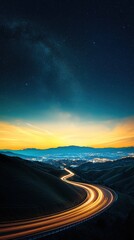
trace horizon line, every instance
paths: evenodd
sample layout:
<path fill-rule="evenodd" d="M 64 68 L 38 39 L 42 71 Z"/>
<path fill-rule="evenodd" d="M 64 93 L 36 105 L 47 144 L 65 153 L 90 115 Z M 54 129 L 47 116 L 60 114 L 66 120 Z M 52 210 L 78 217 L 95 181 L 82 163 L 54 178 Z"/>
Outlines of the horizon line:
<path fill-rule="evenodd" d="M 97 147 L 87 146 L 73 145 L 64 145 L 66 146 L 61 146 L 46 148 L 33 148 L 35 147 L 31 148 L 26 148 L 18 149 L 20 148 L 16 149 L 0 149 L 0 151 L 12 151 L 15 150 L 15 151 L 19 150 L 17 151 L 22 150 L 22 151 L 25 150 L 29 149 L 40 150 L 44 150 L 55 149 L 69 147 L 74 147 L 85 148 L 100 149 L 108 149 L 112 148 L 110 149 L 114 148 L 112 149 L 128 148 L 134 148 L 134 146 L 119 147 Z"/>

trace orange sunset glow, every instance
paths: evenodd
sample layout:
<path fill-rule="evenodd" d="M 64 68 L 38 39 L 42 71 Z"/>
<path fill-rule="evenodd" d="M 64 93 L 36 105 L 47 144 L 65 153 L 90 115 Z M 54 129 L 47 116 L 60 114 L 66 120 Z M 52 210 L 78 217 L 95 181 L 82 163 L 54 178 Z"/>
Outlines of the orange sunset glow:
<path fill-rule="evenodd" d="M 133 118 L 130 119 L 126 119 L 120 122 L 110 121 L 98 123 L 91 122 L 72 121 L 72 120 L 57 122 L 59 123 L 50 122 L 34 124 L 35 123 L 22 123 L 21 121 L 17 121 L 16 124 L 5 122 L 0 122 L 0 149 L 13 149 L 36 148 L 45 149 L 51 147 L 65 146 L 72 145 L 84 146 L 101 147 L 119 147 L 134 146 L 134 123 Z"/>

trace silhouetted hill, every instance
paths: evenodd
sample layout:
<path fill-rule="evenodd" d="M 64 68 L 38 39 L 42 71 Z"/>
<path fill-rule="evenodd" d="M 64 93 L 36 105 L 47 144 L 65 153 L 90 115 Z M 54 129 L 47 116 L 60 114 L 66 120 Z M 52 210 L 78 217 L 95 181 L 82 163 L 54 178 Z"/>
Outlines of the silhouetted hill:
<path fill-rule="evenodd" d="M 134 158 L 126 158 L 115 161 L 111 162 L 99 163 L 95 163 L 89 162 L 81 165 L 81 166 L 72 169 L 77 175 L 77 179 L 75 176 L 74 178 L 81 181 L 85 182 L 101 184 L 109 186 L 117 192 L 118 196 L 117 200 L 108 210 L 94 218 L 80 225 L 75 227 L 76 228 L 69 229 L 65 232 L 62 232 L 57 235 L 48 237 L 44 240 L 61 240 L 65 239 L 74 240 L 74 239 L 81 240 L 90 240 L 88 239 L 97 240 L 102 240 L 106 239 L 111 240 L 134 240 L 134 230 L 133 232 L 134 226 Z"/>
<path fill-rule="evenodd" d="M 129 157 L 129 158 L 120 159 L 112 162 L 98 163 L 87 162 L 72 170 L 77 174 L 81 181 L 91 183 L 99 184 L 107 186 L 113 189 L 118 194 L 118 198 L 111 208 L 101 215 L 90 221 L 84 224 L 77 229 L 77 234 L 75 230 L 67 234 L 68 239 L 72 240 L 76 238 L 81 240 L 82 239 L 88 240 L 90 235 L 91 240 L 101 240 L 105 239 L 114 240 L 112 239 L 119 240 L 119 239 L 126 240 L 130 240 L 134 239 L 134 234 L 133 230 L 134 226 L 134 158 Z M 64 233 L 58 240 L 64 239 Z"/>
<path fill-rule="evenodd" d="M 11 152 L 18 155 L 19 154 L 25 156 L 25 155 L 30 156 L 34 156 L 34 157 L 47 155 L 48 154 L 66 155 L 77 154 L 86 154 L 91 153 L 91 152 L 95 154 L 96 153 L 112 153 L 123 152 L 124 154 L 129 153 L 133 153 L 134 151 L 134 147 L 118 148 L 95 148 L 89 147 L 71 146 L 66 146 L 62 147 L 53 148 L 45 149 L 39 149 L 31 148 L 20 150 L 8 150 L 2 151 L 1 149 L 1 153 L 4 151 L 5 154 L 10 155 L 9 152 Z"/>
<path fill-rule="evenodd" d="M 0 214 L 0 220 L 15 219 L 30 217 L 33 217 L 41 215 L 45 215 L 66 209 L 71 207 L 78 203 L 82 200 L 84 196 L 83 191 L 67 184 L 59 179 L 59 178 L 49 173 L 54 173 L 59 176 L 62 173 L 53 167 L 48 164 L 45 164 L 37 162 L 32 162 L 18 158 L 6 156 L 1 154 L 0 155 Z"/>
<path fill-rule="evenodd" d="M 92 162 L 90 161 L 80 165 L 77 169 L 84 171 L 93 169 L 99 170 L 104 169 L 108 169 L 117 167 L 122 166 L 127 166 L 134 165 L 134 157 L 124 157 L 126 158 L 119 159 L 115 161 L 99 162 Z"/>
<path fill-rule="evenodd" d="M 116 190 L 126 194 L 129 194 L 134 197 L 134 158 L 128 157 L 129 158 L 118 159 L 120 160 L 101 163 L 96 163 L 88 162 L 79 166 L 79 167 L 75 169 L 75 172 L 79 175 L 88 180 L 97 183 L 109 186 Z"/>

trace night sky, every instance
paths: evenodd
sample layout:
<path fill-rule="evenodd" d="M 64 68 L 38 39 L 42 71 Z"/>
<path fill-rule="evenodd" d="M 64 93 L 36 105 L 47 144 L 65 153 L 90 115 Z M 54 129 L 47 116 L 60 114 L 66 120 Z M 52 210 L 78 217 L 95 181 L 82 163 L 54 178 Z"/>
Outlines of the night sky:
<path fill-rule="evenodd" d="M 0 81 L 1 85 L 0 90 L 0 128 L 1 136 L 0 138 L 1 148 L 13 148 L 36 147 L 40 148 L 55 147 L 61 145 L 80 145 L 105 147 L 110 146 L 130 146 L 134 145 L 134 1 L 112 0 L 29 0 L 18 1 L 17 0 L 0 0 Z"/>

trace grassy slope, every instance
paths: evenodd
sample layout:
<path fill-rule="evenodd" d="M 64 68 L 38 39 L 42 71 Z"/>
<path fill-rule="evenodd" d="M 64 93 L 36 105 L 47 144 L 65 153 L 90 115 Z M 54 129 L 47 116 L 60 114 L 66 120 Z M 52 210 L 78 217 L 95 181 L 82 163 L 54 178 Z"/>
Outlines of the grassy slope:
<path fill-rule="evenodd" d="M 45 240 L 75 240 L 73 239 L 82 240 L 102 240 L 106 239 L 111 240 L 134 240 L 134 197 L 133 193 L 134 187 L 134 158 L 128 158 L 123 160 L 119 160 L 115 162 L 107 163 L 86 163 L 77 168 L 73 169 L 78 175 L 73 178 L 79 181 L 101 184 L 112 187 L 118 194 L 118 200 L 106 211 L 96 217 L 73 228 L 55 235 L 45 238 Z"/>
<path fill-rule="evenodd" d="M 85 240 L 89 239 L 89 235 L 92 240 L 99 240 L 106 239 L 113 240 L 119 239 L 126 240 L 130 240 L 134 239 L 134 230 L 133 232 L 134 224 L 134 158 L 127 158 L 123 160 L 117 160 L 116 162 L 108 163 L 98 163 L 100 164 L 87 163 L 82 165 L 76 169 L 74 169 L 76 173 L 80 176 L 82 181 L 87 181 L 91 183 L 95 183 L 104 185 L 110 187 L 115 190 L 118 194 L 118 200 L 114 205 L 101 215 L 91 221 L 88 222 L 79 227 L 76 234 L 75 230 L 71 231 L 73 232 L 68 233 L 68 238 L 71 240 L 75 238 L 82 240 L 84 236 Z M 58 239 L 63 239 L 63 236 L 60 238 Z"/>
<path fill-rule="evenodd" d="M 116 162 L 104 163 L 98 163 L 100 164 L 94 163 L 87 163 L 82 165 L 76 169 L 76 172 L 83 177 L 88 180 L 93 182 L 101 184 L 106 185 L 113 188 L 114 190 L 131 196 L 134 197 L 134 158 L 125 158 L 125 159 L 114 161 Z"/>
<path fill-rule="evenodd" d="M 6 220 L 24 218 L 31 217 L 35 217 L 40 215 L 53 213 L 73 206 L 81 201 L 84 196 L 83 192 L 69 185 L 62 181 L 57 177 L 48 173 L 49 172 L 55 172 L 58 174 L 55 169 L 48 165 L 44 165 L 36 163 L 31 163 L 28 161 L 17 158 L 0 155 L 0 188 L 1 192 L 0 203 L 0 221 Z"/>

